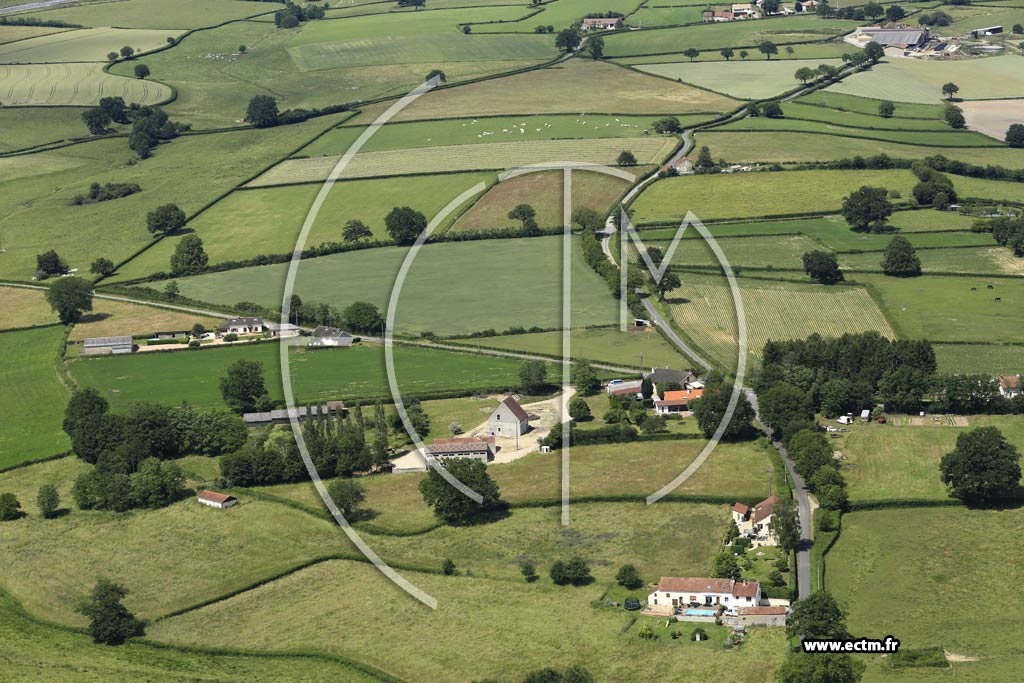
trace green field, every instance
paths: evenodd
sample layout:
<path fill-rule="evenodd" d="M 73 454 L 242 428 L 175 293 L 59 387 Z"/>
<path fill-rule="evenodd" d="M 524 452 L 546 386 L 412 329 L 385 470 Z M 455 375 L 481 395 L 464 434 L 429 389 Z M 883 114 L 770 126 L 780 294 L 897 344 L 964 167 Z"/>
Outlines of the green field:
<path fill-rule="evenodd" d="M 924 273 L 984 273 L 1020 275 L 1024 273 L 1024 260 L 1013 256 L 1012 252 L 1004 247 L 985 246 L 981 248 L 930 249 L 918 251 Z M 841 267 L 859 270 L 872 270 L 881 272 L 882 253 L 844 255 L 840 259 Z"/>
<path fill-rule="evenodd" d="M 115 2 L 96 2 L 34 12 L 28 16 L 44 20 L 54 20 L 94 27 L 115 26 L 126 28 L 149 29 L 191 29 L 209 26 L 270 12 L 274 9 L 260 2 L 248 2 L 240 0 L 176 0 L 172 4 L 161 0 L 119 0 Z"/>
<path fill-rule="evenodd" d="M 202 409 L 224 408 L 218 383 L 230 364 L 242 358 L 261 362 L 271 399 L 283 401 L 278 344 L 269 343 L 193 352 L 151 352 L 127 356 L 80 359 L 70 363 L 71 373 L 79 384 L 98 388 L 116 409 L 135 401 L 156 400 L 173 405 L 186 401 Z M 385 369 L 383 346 L 365 344 L 351 348 L 309 351 L 303 348 L 290 350 L 290 364 L 296 403 L 306 403 L 337 399 L 358 400 L 390 396 Z M 395 371 L 399 388 L 404 395 L 518 386 L 519 360 L 450 352 L 399 345 L 394 348 Z"/>
<path fill-rule="evenodd" d="M 0 63 L 9 64 L 18 63 L 95 62 L 104 62 L 109 52 L 119 50 L 126 45 L 133 47 L 137 53 L 165 46 L 167 37 L 177 37 L 178 31 L 108 28 L 81 29 L 42 36 L 0 46 Z"/>
<path fill-rule="evenodd" d="M 475 578 L 415 574 L 414 583 L 438 598 L 438 610 L 420 608 L 370 566 L 338 561 L 318 565 L 227 601 L 161 623 L 152 629 L 153 636 L 162 640 L 272 649 L 313 648 L 352 655 L 411 681 L 463 682 L 474 676 L 523 676 L 526 671 L 554 664 L 581 663 L 609 683 L 667 677 L 677 680 L 714 680 L 724 682 L 767 683 L 782 655 L 783 634 L 777 629 L 754 631 L 740 652 L 702 649 L 699 656 L 681 656 L 689 641 L 665 639 L 651 644 L 638 643 L 633 629 L 622 633 L 629 617 L 620 610 L 605 610 L 589 606 L 606 589 L 602 586 L 568 589 Z M 403 648 L 380 648 L 381 641 L 399 631 L 404 634 Z M 500 622 L 502 638 L 482 639 L 480 633 Z M 337 590 L 338 586 L 358 586 L 358 590 Z"/>
<path fill-rule="evenodd" d="M 952 81 L 960 86 L 958 97 L 968 99 L 979 99 L 1024 96 L 1024 57 L 1011 54 L 1005 56 L 957 61 L 940 62 L 910 59 L 898 59 L 875 66 L 871 69 L 854 75 L 828 88 L 829 91 L 858 96 L 892 100 L 896 102 L 935 103 L 942 99 L 941 85 Z"/>
<path fill-rule="evenodd" d="M 683 48 L 695 48 L 699 50 L 717 50 L 726 47 L 736 48 L 754 46 L 769 40 L 779 45 L 807 41 L 822 40 L 851 31 L 857 26 L 856 22 L 812 17 L 789 17 L 760 21 L 740 21 L 700 26 L 692 26 L 654 30 L 647 32 L 620 33 L 607 38 L 605 54 L 610 57 L 676 52 Z M 764 58 L 754 49 L 751 56 Z"/>
<path fill-rule="evenodd" d="M 202 239 L 211 264 L 248 258 L 266 254 L 285 254 L 291 252 L 314 198 L 320 189 L 319 184 L 258 189 L 234 192 L 190 223 L 189 228 Z M 396 205 L 411 206 L 432 218 L 453 199 L 479 182 L 488 180 L 493 176 L 482 173 L 468 173 L 349 181 L 335 184 L 320 212 L 306 243 L 310 247 L 325 242 L 342 242 L 342 227 L 350 220 L 359 219 L 369 226 L 377 239 L 389 240 L 383 219 Z M 183 234 L 166 238 L 128 263 L 111 282 L 141 277 L 157 272 L 168 272 L 170 258 Z"/>
<path fill-rule="evenodd" d="M 537 163 L 568 162 L 614 165 L 620 152 L 629 147 L 641 164 L 658 163 L 672 151 L 678 141 L 669 137 L 653 136 L 633 139 L 626 143 L 619 139 L 526 141 L 522 142 L 501 142 L 394 150 L 362 153 L 353 158 L 341 175 L 341 179 L 403 175 L 414 169 L 420 173 L 446 173 L 460 171 L 495 169 L 510 169 Z M 288 159 L 249 183 L 247 187 L 261 187 L 284 184 L 325 181 L 341 157 L 317 157 L 306 159 Z"/>
<path fill-rule="evenodd" d="M 8 43 L 60 32 L 67 30 L 62 28 L 39 26 L 0 25 L 0 45 Z"/>
<path fill-rule="evenodd" d="M 863 97 L 839 93 L 829 89 L 823 89 L 801 96 L 793 104 L 810 104 L 845 112 L 857 113 L 877 116 L 879 106 L 883 100 L 875 98 Z M 943 120 L 945 106 L 941 104 L 896 103 L 895 118 L 907 117 Z"/>
<path fill-rule="evenodd" d="M 101 63 L 69 63 L 65 64 L 0 64 L 0 93 L 6 106 L 72 105 L 77 106 L 95 105 L 102 97 L 114 95 L 123 97 L 126 102 L 154 105 L 167 100 L 173 95 L 171 89 L 165 85 L 151 81 L 128 78 L 104 73 Z M 81 136 L 87 131 L 83 130 L 76 133 Z"/>
<path fill-rule="evenodd" d="M 986 373 L 994 375 L 1009 374 L 1020 374 L 1024 365 L 1024 346 L 978 344 L 974 345 L 936 344 L 934 347 L 939 368 L 943 372 Z"/>
<path fill-rule="evenodd" d="M 785 45 L 780 51 L 779 55 L 773 57 L 772 62 L 778 61 L 788 64 L 791 72 L 803 66 L 815 67 L 824 60 L 837 59 L 851 52 L 851 46 L 839 40 L 830 40 L 825 42 L 802 43 Z M 676 45 L 678 51 L 662 54 L 629 56 L 614 59 L 616 63 L 636 66 L 684 62 L 689 63 L 689 58 L 681 52 L 686 46 Z M 692 61 L 696 62 L 730 62 L 721 55 L 719 49 L 704 50 Z M 747 47 L 748 60 L 760 62 L 764 58 L 756 49 Z M 742 59 L 737 48 L 733 59 Z M 686 11 L 694 9 L 694 7 L 675 8 Z M 699 5 L 696 9 L 702 11 L 706 5 Z M 788 51 L 792 48 L 792 54 Z"/>
<path fill-rule="evenodd" d="M 489 328 L 501 330 L 514 326 L 554 328 L 561 325 L 561 236 L 520 239 L 492 240 L 424 245 L 408 273 L 396 312 L 396 331 L 407 333 L 430 331 L 440 334 L 465 334 Z M 385 309 L 396 274 L 405 255 L 405 248 L 390 247 L 339 254 L 306 260 L 299 267 L 295 292 L 308 302 L 329 302 L 340 309 L 353 301 L 368 301 Z M 276 307 L 281 301 L 287 263 L 198 276 L 179 280 L 182 294 L 199 300 L 232 305 L 242 300 Z M 605 324 L 617 320 L 617 306 L 607 287 L 577 253 L 572 260 L 573 325 Z M 494 292 L 515 291 L 518 296 L 500 306 L 493 306 Z"/>
<path fill-rule="evenodd" d="M 801 84 L 792 75 L 801 65 L 788 60 L 758 61 L 743 61 L 715 62 L 684 62 L 643 65 L 637 67 L 644 71 L 713 90 L 741 99 L 764 99 L 786 92 Z M 825 59 L 819 63 L 840 66 L 844 63 L 838 59 Z"/>
<path fill-rule="evenodd" d="M 816 171 L 777 173 L 723 174 L 670 178 L 649 185 L 632 204 L 635 224 L 680 221 L 690 209 L 702 220 L 780 215 L 818 211 L 825 213 L 839 211 L 844 196 L 863 185 L 880 186 L 899 191 L 908 196 L 917 180 L 909 170 L 866 171 Z"/>
<path fill-rule="evenodd" d="M 0 323 L 0 330 L 5 330 L 47 325 L 54 325 L 58 324 L 58 318 L 44 298 L 44 291 L 0 286 L 0 310 L 4 310 L 4 316 Z"/>
<path fill-rule="evenodd" d="M 726 132 L 731 131 L 775 131 L 806 132 L 889 141 L 911 145 L 946 147 L 1002 147 L 1002 143 L 989 137 L 973 131 L 960 131 L 947 128 L 943 130 L 890 130 L 855 128 L 822 122 L 787 118 L 773 119 L 762 117 L 753 118 L 749 117 L 729 123 L 714 130 Z M 886 126 L 885 120 L 879 119 L 878 126 Z M 788 103 L 783 109 L 788 114 Z"/>
<path fill-rule="evenodd" d="M 52 108 L 48 107 L 29 110 L 17 108 L 0 108 L 0 127 L 7 133 L 0 143 L 0 153 L 21 149 L 72 138 L 81 138 L 90 135 L 80 117 L 84 109 L 70 107 Z"/>
<path fill-rule="evenodd" d="M 92 260 L 101 256 L 119 263 L 152 240 L 146 228 L 145 215 L 157 206 L 173 202 L 190 215 L 330 126 L 338 117 L 323 117 L 301 124 L 262 130 L 245 130 L 215 134 L 184 136 L 156 149 L 152 158 L 136 163 L 124 139 L 100 140 L 27 156 L 0 159 L 0 226 L 6 251 L 0 260 L 0 276 L 28 280 L 35 271 L 35 255 L 54 248 L 72 267 L 86 273 Z M 125 198 L 82 206 L 68 206 L 70 198 L 87 191 L 90 183 L 129 182 L 140 184 L 142 191 Z"/>
<path fill-rule="evenodd" d="M 482 24 L 473 26 L 473 33 L 502 32 L 510 31 L 532 33 L 537 25 L 552 25 L 558 31 L 579 21 L 586 15 L 595 11 L 592 0 L 556 0 L 558 1 L 543 5 L 539 14 L 533 15 L 533 8 L 522 7 L 520 11 L 532 15 L 514 23 Z M 613 11 L 628 15 L 645 3 L 640 0 L 605 0 L 600 6 L 600 11 L 604 12 Z"/>
<path fill-rule="evenodd" d="M 1024 284 L 1018 279 L 992 279 L 965 277 L 946 277 L 934 275 L 907 279 L 891 278 L 881 275 L 856 274 L 856 280 L 869 286 L 900 338 L 926 338 L 933 341 L 972 341 L 996 343 L 1019 341 L 1024 299 Z"/>
<path fill-rule="evenodd" d="M 900 426 L 857 423 L 837 439 L 830 440 L 832 448 L 845 456 L 841 467 L 849 488 L 851 501 L 878 500 L 946 500 L 950 497 L 939 473 L 939 464 L 943 455 L 954 450 L 958 435 L 979 427 L 992 425 L 998 427 L 1012 444 L 1020 448 L 1024 447 L 1024 419 L 1014 416 L 970 416 L 970 427 L 962 428 L 948 425 Z M 960 368 L 949 368 L 951 372 L 966 372 Z"/>
<path fill-rule="evenodd" d="M 57 373 L 58 351 L 64 331 L 62 327 L 54 326 L 39 329 L 0 333 L 0 385 L 7 388 L 0 400 L 0 411 L 4 416 L 4 427 L 0 431 L 0 468 L 53 455 L 67 450 L 69 442 L 61 427 L 63 406 L 66 402 L 68 394 Z"/>
<path fill-rule="evenodd" d="M 624 334 L 615 327 L 600 328 L 578 328 L 571 331 L 571 352 L 573 356 L 631 367 L 641 367 L 639 358 L 643 357 L 643 367 L 665 367 L 680 368 L 686 366 L 687 360 L 658 333 L 649 328 L 638 330 L 632 328 Z M 460 342 L 471 346 L 527 352 L 559 357 L 562 353 L 562 330 L 527 334 L 502 336 L 478 339 L 465 339 Z"/>
<path fill-rule="evenodd" d="M 642 131 L 650 127 L 654 117 L 599 115 L 544 115 L 513 117 L 489 117 L 481 119 L 456 119 L 388 124 L 376 132 L 362 148 L 364 152 L 497 142 L 572 139 L 619 138 L 641 137 Z M 339 155 L 345 153 L 363 128 L 345 126 L 328 133 L 300 151 L 301 156 Z M 683 126 L 708 120 L 710 116 L 693 115 L 680 117 Z"/>
<path fill-rule="evenodd" d="M 454 224 L 452 230 L 481 230 L 512 227 L 521 227 L 521 222 L 508 217 L 509 211 L 523 202 L 533 206 L 537 213 L 536 220 L 541 227 L 562 227 L 565 223 L 563 201 L 564 174 L 561 170 L 532 173 L 508 179 L 493 186 L 465 213 Z M 571 186 L 573 207 L 585 206 L 606 215 L 615 201 L 630 187 L 630 183 L 620 178 L 595 172 L 573 171 Z M 642 176 L 646 169 L 631 168 L 626 170 Z M 624 148 L 630 148 L 629 143 L 623 143 Z"/>
<path fill-rule="evenodd" d="M 338 661 L 300 657 L 279 657 L 248 654 L 214 655 L 185 649 L 171 650 L 146 644 L 132 643 L 117 647 L 97 647 L 89 636 L 53 626 L 31 617 L 6 593 L 0 596 L 0 627 L 6 635 L 0 646 L 0 655 L 4 659 L 5 673 L 15 679 L 41 679 L 58 683 L 74 683 L 82 680 L 83 675 L 100 675 L 105 683 L 135 683 L 141 680 L 164 681 L 170 683 L 190 683 L 198 675 L 211 683 L 232 683 L 242 680 L 252 683 L 338 683 L 369 683 L 380 680 Z"/>
<path fill-rule="evenodd" d="M 739 104 L 732 99 L 693 87 L 679 84 L 672 85 L 667 81 L 622 68 L 609 63 L 578 59 L 573 59 L 555 66 L 499 79 L 483 81 L 455 88 L 429 93 L 395 116 L 395 121 L 480 116 L 506 116 L 512 113 L 524 114 L 585 113 L 615 113 L 644 115 L 685 114 L 729 111 Z M 358 122 L 371 123 L 390 103 L 366 107 Z"/>
<path fill-rule="evenodd" d="M 952 130 L 940 116 L 924 118 L 911 118 L 914 110 L 904 109 L 905 105 L 898 107 L 896 116 L 887 119 L 880 116 L 876 111 L 869 113 L 861 113 L 822 106 L 811 103 L 804 103 L 804 97 L 797 101 L 786 103 L 785 114 L 787 119 L 806 119 L 839 125 L 839 126 L 902 130 L 921 130 L 950 132 Z"/>
<path fill-rule="evenodd" d="M 826 161 L 885 153 L 894 158 L 907 159 L 918 159 L 938 154 L 957 160 L 981 165 L 994 164 L 1012 168 L 1024 168 L 1024 150 L 1005 148 L 933 148 L 863 139 L 849 138 L 808 133 L 782 132 L 721 132 L 717 130 L 699 133 L 696 138 L 699 145 L 707 145 L 716 159 L 726 159 L 729 163 L 752 162 L 773 162 L 784 163 Z"/>
<path fill-rule="evenodd" d="M 869 668 L 865 681 L 930 680 L 955 675 L 956 680 L 983 681 L 1013 680 L 1024 664 L 1015 636 L 1024 625 L 1020 602 L 1013 597 L 1015 569 L 1008 574 L 1003 569 L 1021 562 L 1020 545 L 1005 545 L 1001 531 L 1021 520 L 1022 510 L 987 511 L 958 508 L 934 508 L 915 510 L 887 510 L 844 515 L 841 538 L 827 557 L 826 586 L 849 610 L 848 626 L 854 635 L 876 638 L 892 633 L 900 639 L 902 648 L 942 647 L 951 655 L 979 660 L 953 662 L 954 671 L 920 670 L 917 676 L 907 672 L 894 679 L 894 673 L 876 656 L 865 657 Z M 933 600 L 920 599 L 923 594 L 941 596 Z M 1001 618 L 991 619 L 993 608 Z"/>

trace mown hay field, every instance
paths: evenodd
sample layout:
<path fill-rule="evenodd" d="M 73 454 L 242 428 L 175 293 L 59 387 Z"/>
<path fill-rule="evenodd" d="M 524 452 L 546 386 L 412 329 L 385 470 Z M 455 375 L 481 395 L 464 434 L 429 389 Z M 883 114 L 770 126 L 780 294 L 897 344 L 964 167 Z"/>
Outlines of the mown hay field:
<path fill-rule="evenodd" d="M 57 33 L 67 30 L 62 28 L 38 26 L 0 25 L 0 45 L 25 39 Z"/>
<path fill-rule="evenodd" d="M 167 37 L 177 37 L 181 32 L 172 30 L 120 29 L 107 27 L 94 29 L 80 29 L 42 36 L 0 46 L 0 63 L 106 62 L 107 53 L 119 51 L 123 46 L 131 46 L 138 53 L 165 46 Z"/>
<path fill-rule="evenodd" d="M 896 102 L 937 103 L 943 98 L 942 84 L 954 81 L 960 88 L 957 97 L 968 99 L 982 99 L 1024 96 L 1024 57 L 1014 54 L 1002 56 L 958 61 L 932 61 L 908 59 L 899 59 L 877 65 L 866 71 L 856 74 L 829 87 L 827 91 L 880 99 L 888 99 Z"/>
<path fill-rule="evenodd" d="M 442 118 L 507 115 L 511 112 L 519 114 L 585 113 L 609 113 L 655 115 L 675 115 L 729 111 L 739 105 L 735 100 L 704 90 L 680 84 L 672 85 L 665 80 L 628 70 L 606 62 L 574 59 L 551 67 L 426 94 L 395 116 L 395 121 Z M 371 123 L 390 103 L 368 106 L 356 122 Z"/>
<path fill-rule="evenodd" d="M 917 253 L 924 273 L 989 273 L 999 275 L 1024 275 L 1024 259 L 1014 257 L 1009 248 L 987 245 L 975 248 L 955 248 L 919 249 Z M 881 272 L 882 253 L 867 253 L 865 254 L 845 254 L 840 257 L 840 265 L 844 268 Z"/>
<path fill-rule="evenodd" d="M 724 63 L 714 62 L 684 62 L 637 65 L 643 71 L 711 89 L 739 99 L 761 99 L 771 97 L 792 89 L 799 85 L 793 74 L 801 65 L 789 60 L 738 60 Z M 824 59 L 817 63 L 841 66 L 841 59 Z"/>
<path fill-rule="evenodd" d="M 94 298 L 92 311 L 83 315 L 82 319 L 76 323 L 69 336 L 69 340 L 78 341 L 94 337 L 125 335 L 133 336 L 148 335 L 160 332 L 177 332 L 190 331 L 194 325 L 200 324 L 209 329 L 213 329 L 222 319 L 209 317 L 156 307 L 98 298 Z"/>
<path fill-rule="evenodd" d="M 97 104 L 102 97 L 121 96 L 127 102 L 152 105 L 169 99 L 173 93 L 168 86 L 151 81 L 130 78 L 104 73 L 100 63 L 68 63 L 64 64 L 26 64 L 22 65 L 0 64 L 0 98 L 5 106 L 67 105 L 88 106 Z M 82 135 L 87 133 L 83 125 Z"/>
<path fill-rule="evenodd" d="M 53 326 L 30 330 L 0 332 L 0 385 L 8 389 L 0 395 L 0 411 L 4 416 L 4 425 L 0 432 L 0 468 L 61 453 L 67 450 L 70 442 L 62 430 L 62 407 L 67 402 L 68 392 L 58 376 L 58 351 L 64 332 L 64 327 Z"/>
<path fill-rule="evenodd" d="M 118 2 L 91 2 L 35 12 L 28 16 L 49 21 L 60 21 L 92 27 L 114 26 L 138 29 L 191 29 L 209 26 L 274 11 L 261 2 L 238 0 L 176 0 L 172 3 L 161 0 L 118 0 Z"/>
<path fill-rule="evenodd" d="M 0 330 L 13 329 L 46 325 L 53 325 L 58 323 L 58 318 L 44 298 L 44 291 L 12 287 L 0 286 L 0 308 L 3 312 L 3 316 L 0 320 Z"/>
<path fill-rule="evenodd" d="M 765 342 L 772 340 L 802 339 L 814 333 L 835 337 L 848 333 L 875 331 L 889 338 L 895 337 L 892 327 L 867 292 L 863 288 L 826 286 L 760 281 L 745 281 L 740 279 L 740 293 L 745 311 L 749 354 L 755 361 L 760 358 Z M 669 294 L 672 319 L 699 347 L 723 365 L 735 368 L 737 351 L 736 341 L 737 323 L 731 290 L 724 278 L 683 274 L 683 285 Z"/>
<path fill-rule="evenodd" d="M 340 178 L 365 178 L 417 173 L 442 173 L 473 170 L 508 169 L 544 162 L 572 162 L 607 165 L 614 165 L 621 150 L 631 149 L 641 164 L 658 162 L 674 148 L 676 141 L 670 138 L 649 137 L 630 140 L 628 144 L 619 139 L 534 141 L 530 142 L 502 142 L 370 152 L 357 155 L 341 174 Z M 286 184 L 324 181 L 341 157 L 319 157 L 286 160 L 249 183 L 246 187 L 262 187 Z"/>
<path fill-rule="evenodd" d="M 993 164 L 1011 168 L 1024 168 L 1024 150 L 998 147 L 976 148 L 948 148 L 926 147 L 873 140 L 807 133 L 767 131 L 738 131 L 728 132 L 717 130 L 699 133 L 696 137 L 699 145 L 707 145 L 716 159 L 725 159 L 730 163 L 753 162 L 793 163 L 819 161 L 830 161 L 858 156 L 870 156 L 884 153 L 895 159 L 920 159 L 935 155 L 943 155 L 951 159 L 982 165 Z"/>

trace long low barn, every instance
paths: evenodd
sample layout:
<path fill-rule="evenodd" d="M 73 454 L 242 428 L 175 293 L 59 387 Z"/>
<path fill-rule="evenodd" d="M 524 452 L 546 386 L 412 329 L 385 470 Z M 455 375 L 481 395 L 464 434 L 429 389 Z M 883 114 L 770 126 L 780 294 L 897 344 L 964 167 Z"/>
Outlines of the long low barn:
<path fill-rule="evenodd" d="M 132 353 L 134 349 L 134 343 L 131 336 L 112 336 L 110 337 L 88 338 L 83 342 L 83 355 L 121 354 Z"/>
<path fill-rule="evenodd" d="M 314 405 L 310 408 L 303 406 L 290 410 L 284 409 L 277 409 L 269 411 L 245 413 L 243 417 L 244 424 L 250 427 L 289 423 L 292 416 L 303 422 L 307 417 L 321 415 L 342 417 L 346 409 L 343 401 L 331 401 L 322 406 Z"/>

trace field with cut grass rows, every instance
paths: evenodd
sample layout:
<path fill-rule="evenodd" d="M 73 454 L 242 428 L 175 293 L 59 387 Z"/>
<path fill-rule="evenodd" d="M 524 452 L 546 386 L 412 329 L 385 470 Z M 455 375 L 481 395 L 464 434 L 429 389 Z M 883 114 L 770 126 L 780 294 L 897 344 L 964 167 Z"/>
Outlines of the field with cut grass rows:
<path fill-rule="evenodd" d="M 96 105 L 102 97 L 121 96 L 127 102 L 152 105 L 167 99 L 172 95 L 171 89 L 160 83 L 108 74 L 103 72 L 101 63 L 69 63 L 65 64 L 0 65 L 0 100 L 6 106 L 72 105 L 84 106 Z M 87 134 L 83 126 L 80 136 Z"/>

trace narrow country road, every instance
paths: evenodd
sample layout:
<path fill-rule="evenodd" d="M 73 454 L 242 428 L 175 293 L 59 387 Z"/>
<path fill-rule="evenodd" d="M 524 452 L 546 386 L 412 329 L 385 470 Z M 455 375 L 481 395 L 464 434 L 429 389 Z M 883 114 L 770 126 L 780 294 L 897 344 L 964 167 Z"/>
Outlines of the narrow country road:
<path fill-rule="evenodd" d="M 796 558 L 798 581 L 798 596 L 801 600 L 807 598 L 812 591 L 812 581 L 810 573 L 810 551 L 812 540 L 811 510 L 806 488 L 802 477 L 797 473 L 785 447 L 782 443 L 773 439 L 773 445 L 778 451 L 782 458 L 793 484 L 793 489 L 796 496 L 801 534 L 801 541 L 796 553 Z M 755 411 L 757 421 L 767 433 L 761 418 L 756 394 L 751 388 L 744 388 L 745 393 Z"/>
<path fill-rule="evenodd" d="M 8 7 L 0 8 L 0 15 L 7 14 L 11 14 L 23 11 L 47 8 L 75 2 L 78 0 L 41 0 L 43 1 Z"/>

